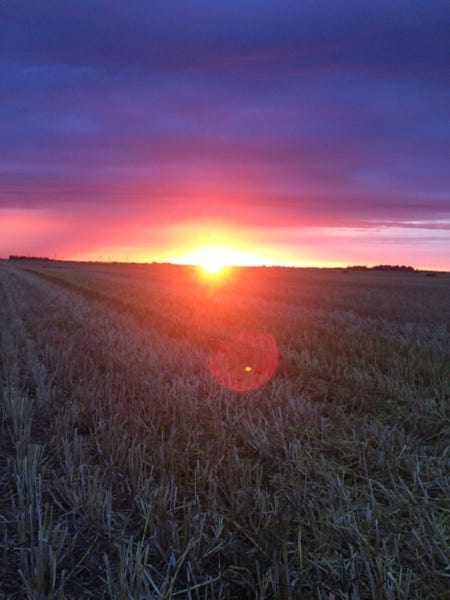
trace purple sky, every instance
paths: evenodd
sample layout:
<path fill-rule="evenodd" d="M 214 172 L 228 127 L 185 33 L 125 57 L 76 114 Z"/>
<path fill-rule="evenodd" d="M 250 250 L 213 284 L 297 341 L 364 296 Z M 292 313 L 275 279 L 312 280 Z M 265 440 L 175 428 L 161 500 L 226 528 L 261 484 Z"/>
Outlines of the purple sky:
<path fill-rule="evenodd" d="M 16 253 L 44 254 L 61 258 L 176 259 L 207 241 L 258 253 L 265 261 L 300 264 L 377 263 L 389 261 L 450 270 L 450 68 L 450 3 L 442 1 L 301 1 L 100 1 L 94 0 L 34 1 L 13 0 L 0 2 L 0 256 Z"/>

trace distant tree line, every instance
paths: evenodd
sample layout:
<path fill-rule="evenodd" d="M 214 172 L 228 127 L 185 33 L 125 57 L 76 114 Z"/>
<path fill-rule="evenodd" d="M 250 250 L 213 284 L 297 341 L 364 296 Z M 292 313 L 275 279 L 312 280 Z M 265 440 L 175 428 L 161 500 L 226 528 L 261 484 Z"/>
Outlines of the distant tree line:
<path fill-rule="evenodd" d="M 341 270 L 344 272 L 353 271 L 383 271 L 406 272 L 417 272 L 412 266 L 398 265 L 378 265 L 371 267 L 363 265 L 354 265 L 352 266 L 348 266 Z M 20 255 L 9 255 L 9 260 L 16 261 L 24 260 L 25 261 L 52 261 L 55 260 L 48 257 L 44 257 Z M 296 267 L 273 266 L 272 269 L 291 269 Z M 150 264 L 156 265 L 169 265 L 172 263 L 158 263 L 154 261 Z M 114 261 L 110 264 L 125 264 L 118 261 Z M 148 264 L 150 263 L 126 263 L 129 264 Z M 308 268 L 307 266 L 306 270 L 310 269 L 314 270 L 317 268 Z M 266 267 L 266 265 L 262 265 L 262 267 Z M 95 261 L 87 261 L 90 262 L 97 262 Z"/>
<path fill-rule="evenodd" d="M 25 255 L 9 255 L 9 260 L 17 260 L 38 261 L 50 261 L 53 260 L 47 257 L 23 256 Z"/>
<path fill-rule="evenodd" d="M 364 265 L 357 265 L 353 266 L 347 266 L 345 270 L 348 271 L 355 271 L 353 270 L 362 271 L 378 271 L 413 272 L 417 271 L 411 266 L 399 265 L 379 265 L 371 267 L 368 267 Z"/>

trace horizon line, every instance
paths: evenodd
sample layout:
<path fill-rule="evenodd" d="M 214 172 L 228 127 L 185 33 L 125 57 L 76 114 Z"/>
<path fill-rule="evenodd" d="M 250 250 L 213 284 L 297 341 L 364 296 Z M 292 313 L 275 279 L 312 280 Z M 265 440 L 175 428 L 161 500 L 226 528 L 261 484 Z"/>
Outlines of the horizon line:
<path fill-rule="evenodd" d="M 416 267 L 412 265 L 401 265 L 388 263 L 358 264 L 345 264 L 331 266 L 311 265 L 281 264 L 266 264 L 262 263 L 257 265 L 241 264 L 231 264 L 222 266 L 224 269 L 231 268 L 250 268 L 255 269 L 259 268 L 268 269 L 278 268 L 283 269 L 324 270 L 378 270 L 382 271 L 383 266 L 386 271 L 424 272 L 428 271 L 445 273 L 449 273 L 450 270 L 429 267 Z M 124 265 L 169 266 L 198 268 L 202 266 L 196 263 L 187 263 L 167 261 L 147 260 L 105 260 L 101 259 L 83 260 L 67 258 L 62 259 L 37 256 L 15 255 L 10 255 L 7 257 L 0 257 L 0 261 L 35 261 L 59 263 L 97 264 Z"/>

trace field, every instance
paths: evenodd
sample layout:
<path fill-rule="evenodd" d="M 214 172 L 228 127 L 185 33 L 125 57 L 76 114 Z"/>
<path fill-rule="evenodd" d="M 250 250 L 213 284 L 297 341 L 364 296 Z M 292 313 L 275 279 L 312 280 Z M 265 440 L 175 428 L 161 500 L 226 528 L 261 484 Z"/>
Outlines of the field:
<path fill-rule="evenodd" d="M 190 599 L 448 599 L 450 530 L 449 429 L 450 370 L 450 274 L 401 273 L 261 268 L 235 269 L 209 279 L 195 268 L 166 265 L 112 265 L 0 260 L 0 429 L 0 598 L 135 599 L 171 598 Z M 275 340 L 278 356 L 275 373 L 262 374 L 266 339 Z M 214 357 L 222 359 L 223 370 L 231 369 L 229 384 L 220 385 L 213 376 Z"/>

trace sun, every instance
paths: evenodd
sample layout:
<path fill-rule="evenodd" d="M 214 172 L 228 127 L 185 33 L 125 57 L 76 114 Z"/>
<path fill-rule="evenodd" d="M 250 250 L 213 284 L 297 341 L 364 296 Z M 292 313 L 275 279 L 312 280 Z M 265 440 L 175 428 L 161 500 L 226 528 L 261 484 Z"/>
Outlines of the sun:
<path fill-rule="evenodd" d="M 230 268 L 238 266 L 255 266 L 263 264 L 265 261 L 258 255 L 252 252 L 245 251 L 239 248 L 229 246 L 225 244 L 210 244 L 199 247 L 173 259 L 171 259 L 173 263 L 195 265 L 200 267 L 204 274 L 214 276 L 218 275 L 223 276 L 223 272 L 226 272 Z"/>
<path fill-rule="evenodd" d="M 211 262 L 206 262 L 202 265 L 202 267 L 207 273 L 211 274 L 215 274 L 219 273 L 223 268 L 225 266 L 219 263 Z"/>
<path fill-rule="evenodd" d="M 197 252 L 195 262 L 209 274 L 213 275 L 219 273 L 227 264 L 227 252 L 224 248 L 213 246 L 215 247 L 207 247 Z"/>

